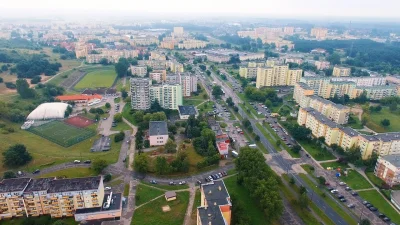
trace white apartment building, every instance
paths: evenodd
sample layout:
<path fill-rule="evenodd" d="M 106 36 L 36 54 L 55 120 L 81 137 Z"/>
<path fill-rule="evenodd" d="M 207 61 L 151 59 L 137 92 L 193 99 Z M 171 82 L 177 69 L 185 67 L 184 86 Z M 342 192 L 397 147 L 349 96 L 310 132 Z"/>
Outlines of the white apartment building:
<path fill-rule="evenodd" d="M 131 65 L 130 68 L 132 75 L 135 76 L 143 77 L 147 75 L 147 66 L 135 66 Z"/>
<path fill-rule="evenodd" d="M 179 84 L 161 84 L 163 85 L 151 86 L 150 91 L 150 97 L 151 101 L 153 101 L 157 99 L 161 106 L 162 107 L 166 109 L 172 109 L 177 110 L 179 105 L 183 105 L 182 90 L 182 86 Z"/>
<path fill-rule="evenodd" d="M 141 110 L 145 110 L 149 109 L 151 104 L 150 93 L 151 80 L 146 78 L 132 78 L 130 79 L 131 87 L 130 85 L 131 99 L 131 103 L 132 109 Z"/>
<path fill-rule="evenodd" d="M 183 97 L 190 97 L 192 92 L 197 92 L 197 77 L 195 76 L 193 76 L 187 73 L 188 74 L 182 74 L 181 76 L 181 80 L 183 95 Z"/>

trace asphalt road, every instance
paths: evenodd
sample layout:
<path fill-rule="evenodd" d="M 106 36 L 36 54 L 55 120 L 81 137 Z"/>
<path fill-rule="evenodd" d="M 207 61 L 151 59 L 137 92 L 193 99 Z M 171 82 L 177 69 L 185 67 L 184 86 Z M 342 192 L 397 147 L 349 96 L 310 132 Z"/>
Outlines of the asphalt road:
<path fill-rule="evenodd" d="M 308 195 L 311 200 L 333 221 L 339 225 L 347 225 L 348 223 L 340 216 L 328 205 L 325 202 L 318 194 L 314 193 L 312 189 L 296 174 L 291 171 L 291 167 L 290 163 L 279 154 L 274 153 L 278 153 L 259 130 L 256 125 L 254 118 L 250 118 L 242 109 L 239 105 L 240 101 L 239 97 L 235 94 L 231 88 L 220 80 L 212 73 L 211 77 L 213 78 L 216 83 L 222 87 L 225 92 L 225 97 L 231 97 L 236 105 L 238 106 L 239 110 L 239 114 L 245 119 L 249 119 L 253 128 L 254 133 L 260 137 L 260 141 L 267 149 L 273 156 L 274 161 L 284 170 L 296 180 L 296 184 L 304 186 L 308 191 Z M 230 79 L 230 76 L 226 76 Z"/>

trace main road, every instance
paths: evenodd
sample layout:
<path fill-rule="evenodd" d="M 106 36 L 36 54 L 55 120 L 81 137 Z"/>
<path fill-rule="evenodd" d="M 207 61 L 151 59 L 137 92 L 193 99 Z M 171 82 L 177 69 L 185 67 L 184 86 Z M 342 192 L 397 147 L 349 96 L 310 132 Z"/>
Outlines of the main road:
<path fill-rule="evenodd" d="M 288 160 L 283 158 L 265 137 L 261 132 L 256 125 L 257 121 L 247 115 L 243 110 L 239 104 L 240 103 L 240 99 L 227 84 L 223 82 L 212 72 L 211 77 L 216 83 L 222 87 L 225 92 L 225 97 L 231 97 L 239 109 L 239 113 L 244 119 L 248 119 L 251 123 L 254 133 L 260 137 L 260 141 L 267 149 L 276 163 L 285 171 L 295 179 L 297 185 L 306 187 L 308 195 L 313 202 L 334 222 L 339 225 L 350 225 L 339 215 L 316 193 L 302 180 L 303 179 L 291 170 L 291 164 Z M 229 77 L 229 75 L 226 76 Z"/>

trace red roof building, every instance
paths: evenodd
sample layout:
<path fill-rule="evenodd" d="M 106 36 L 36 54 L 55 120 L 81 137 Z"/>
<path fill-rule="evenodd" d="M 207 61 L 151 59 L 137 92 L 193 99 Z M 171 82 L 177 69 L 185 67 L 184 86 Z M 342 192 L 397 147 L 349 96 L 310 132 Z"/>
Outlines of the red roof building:
<path fill-rule="evenodd" d="M 228 154 L 229 144 L 224 142 L 218 142 L 216 143 L 217 147 L 217 148 L 222 159 L 223 156 L 225 158 Z"/>
<path fill-rule="evenodd" d="M 60 100 L 62 102 L 70 102 L 68 101 L 79 102 L 84 103 L 90 101 L 94 99 L 102 99 L 102 96 L 100 95 L 94 94 L 96 95 L 67 95 L 57 96 L 56 99 Z"/>

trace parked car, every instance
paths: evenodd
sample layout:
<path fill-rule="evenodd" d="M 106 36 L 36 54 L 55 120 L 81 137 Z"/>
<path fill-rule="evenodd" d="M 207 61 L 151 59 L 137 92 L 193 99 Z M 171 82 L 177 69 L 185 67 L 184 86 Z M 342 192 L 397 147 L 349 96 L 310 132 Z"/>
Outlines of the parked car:
<path fill-rule="evenodd" d="M 369 207 L 369 210 L 372 211 L 378 211 L 378 209 L 374 207 Z"/>
<path fill-rule="evenodd" d="M 358 193 L 354 191 L 350 193 L 352 194 L 350 195 L 357 196 L 358 194 Z"/>
<path fill-rule="evenodd" d="M 351 188 L 347 186 L 345 189 L 345 190 L 349 191 L 353 190 Z"/>
<path fill-rule="evenodd" d="M 91 162 L 91 160 L 85 160 L 84 163 L 86 164 L 90 164 Z"/>
<path fill-rule="evenodd" d="M 171 181 L 170 183 L 169 181 L 169 185 L 175 185 L 175 183 Z"/>
<path fill-rule="evenodd" d="M 74 163 L 77 164 L 81 162 L 80 160 L 74 160 Z"/>
<path fill-rule="evenodd" d="M 381 213 L 379 213 L 378 216 L 379 218 L 383 218 L 387 216 Z"/>
<path fill-rule="evenodd" d="M 348 201 L 344 198 L 341 198 L 340 201 L 342 202 L 346 202 Z"/>
<path fill-rule="evenodd" d="M 340 182 L 339 185 L 342 186 L 346 185 L 346 183 L 344 182 Z"/>
<path fill-rule="evenodd" d="M 41 170 L 37 169 L 32 173 L 35 174 L 40 173 L 40 171 Z"/>
<path fill-rule="evenodd" d="M 105 190 L 111 190 L 111 187 L 108 187 L 108 186 L 103 189 Z"/>
<path fill-rule="evenodd" d="M 389 222 L 391 219 L 387 217 L 384 217 L 382 220 L 386 222 Z"/>
<path fill-rule="evenodd" d="M 331 190 L 332 195 L 333 194 L 338 193 L 338 190 L 336 189 L 332 189 L 334 190 Z"/>
<path fill-rule="evenodd" d="M 338 195 L 337 198 L 339 199 L 343 199 L 345 197 L 342 195 Z"/>
<path fill-rule="evenodd" d="M 181 181 L 180 180 L 179 185 L 183 185 L 187 183 L 185 181 Z"/>
<path fill-rule="evenodd" d="M 349 208 L 355 208 L 355 204 L 350 204 L 346 206 Z"/>
<path fill-rule="evenodd" d="M 369 204 L 369 202 L 367 201 L 363 201 L 362 204 L 365 205 Z"/>
<path fill-rule="evenodd" d="M 205 179 L 206 182 L 210 182 L 211 181 L 207 176 Z"/>
<path fill-rule="evenodd" d="M 154 180 L 151 180 L 150 183 L 152 184 L 156 184 L 158 183 Z"/>

